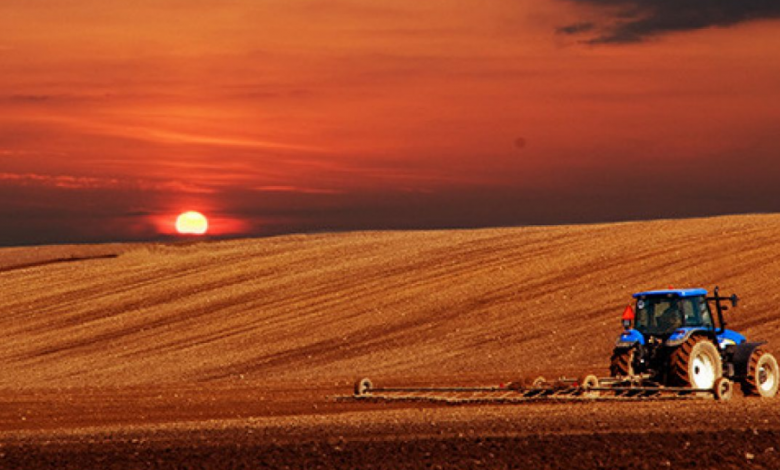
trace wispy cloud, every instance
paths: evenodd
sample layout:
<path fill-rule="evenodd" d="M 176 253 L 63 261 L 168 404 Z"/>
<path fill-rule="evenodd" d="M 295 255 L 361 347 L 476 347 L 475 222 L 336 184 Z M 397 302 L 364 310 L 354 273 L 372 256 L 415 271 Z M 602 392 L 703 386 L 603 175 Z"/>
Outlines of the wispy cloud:
<path fill-rule="evenodd" d="M 277 185 L 275 186 L 258 186 L 252 189 L 256 190 L 254 191 L 267 192 L 295 193 L 304 194 L 319 194 L 323 195 L 328 194 L 343 194 L 346 192 L 342 190 L 319 188 L 292 186 Z"/>
<path fill-rule="evenodd" d="M 210 188 L 174 180 L 166 181 L 160 181 L 106 177 L 96 177 L 65 175 L 51 175 L 32 173 L 0 173 L 0 183 L 13 184 L 21 186 L 36 186 L 49 187 L 67 190 L 135 189 L 143 191 L 152 191 L 201 194 L 207 194 L 216 192 Z"/>
<path fill-rule="evenodd" d="M 239 147 L 259 149 L 294 150 L 310 152 L 321 152 L 326 150 L 318 147 L 317 147 L 252 138 L 247 138 L 228 136 L 215 136 L 192 133 L 187 133 L 146 128 L 129 129 L 125 136 L 151 140 L 160 142 L 184 144 L 209 145 L 228 147 Z"/>
<path fill-rule="evenodd" d="M 241 136 L 226 134 L 217 135 L 213 132 L 205 131 L 180 131 L 162 127 L 128 124 L 117 122 L 100 122 L 89 119 L 81 119 L 63 116 L 39 116 L 28 120 L 52 123 L 56 125 L 66 126 L 73 131 L 85 134 L 101 135 L 161 144 L 199 145 L 240 149 L 293 151 L 311 153 L 324 153 L 330 150 L 319 146 L 277 141 L 253 136 Z"/>
<path fill-rule="evenodd" d="M 52 95 L 40 94 L 15 94 L 0 98 L 1 99 L 14 102 L 23 102 L 34 103 L 48 101 L 54 97 Z"/>
<path fill-rule="evenodd" d="M 621 44 L 642 42 L 652 37 L 672 32 L 696 30 L 713 27 L 727 27 L 753 20 L 780 18 L 780 1 L 776 0 L 567 0 L 571 2 L 591 7 L 607 17 L 603 22 L 581 22 L 559 28 L 558 34 L 576 35 L 598 31 L 595 35 L 583 41 L 592 44 Z"/>
<path fill-rule="evenodd" d="M 570 35 L 582 33 L 591 31 L 595 29 L 596 25 L 591 22 L 580 22 L 565 26 L 560 27 L 556 30 L 558 34 L 565 34 Z"/>
<path fill-rule="evenodd" d="M 63 175 L 46 175 L 31 173 L 25 173 L 21 174 L 13 173 L 0 173 L 0 181 L 13 183 L 21 185 L 33 185 L 48 186 L 66 189 L 96 189 L 115 188 L 120 185 L 120 180 L 115 178 L 105 178 L 87 177 Z"/>

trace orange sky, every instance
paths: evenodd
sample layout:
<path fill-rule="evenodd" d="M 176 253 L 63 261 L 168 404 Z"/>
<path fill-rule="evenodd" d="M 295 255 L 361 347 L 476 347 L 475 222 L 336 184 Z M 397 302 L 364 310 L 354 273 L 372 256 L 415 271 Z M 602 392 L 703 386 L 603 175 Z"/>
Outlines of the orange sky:
<path fill-rule="evenodd" d="M 555 29 L 606 13 L 571 1 L 487 0 L 482 2 L 357 0 L 144 0 L 124 3 L 117 0 L 4 0 L 0 5 L 0 226 L 0 244 L 154 239 L 171 233 L 176 213 L 195 208 L 210 216 L 214 235 L 252 235 L 317 230 L 460 227 L 575 222 L 780 210 L 777 124 L 780 120 L 780 38 L 777 20 L 657 35 L 637 44 L 587 45 Z"/>

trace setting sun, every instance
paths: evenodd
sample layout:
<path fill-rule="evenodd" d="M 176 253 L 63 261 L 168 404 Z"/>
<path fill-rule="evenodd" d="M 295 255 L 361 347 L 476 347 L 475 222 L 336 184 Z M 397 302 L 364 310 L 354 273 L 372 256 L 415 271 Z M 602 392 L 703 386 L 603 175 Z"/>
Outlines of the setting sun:
<path fill-rule="evenodd" d="M 196 235 L 201 235 L 206 233 L 208 229 L 208 222 L 206 217 L 201 213 L 193 211 L 189 211 L 179 215 L 176 221 L 176 229 L 179 234 Z"/>

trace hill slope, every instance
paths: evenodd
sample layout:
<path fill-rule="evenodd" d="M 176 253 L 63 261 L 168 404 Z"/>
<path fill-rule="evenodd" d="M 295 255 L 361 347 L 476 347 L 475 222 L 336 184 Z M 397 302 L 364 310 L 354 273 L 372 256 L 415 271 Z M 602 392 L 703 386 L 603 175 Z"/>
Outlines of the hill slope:
<path fill-rule="evenodd" d="M 111 247 L 120 256 L 8 269 L 16 256 L 30 265 L 34 248 L 0 250 L 2 341 L 0 345 L 0 388 L 105 386 L 223 380 L 310 382 L 352 379 L 361 375 L 423 379 L 431 376 L 512 377 L 522 373 L 604 371 L 616 334 L 620 331 L 619 316 L 632 292 L 671 285 L 713 287 L 718 283 L 725 293 L 737 292 L 744 302 L 728 314 L 731 326 L 753 338 L 780 344 L 780 288 L 780 215 L 767 215 L 601 225 L 423 232 L 386 232 L 331 234 L 176 245 Z M 80 247 L 79 257 L 107 254 L 105 247 Z M 64 258 L 77 248 L 61 247 Z"/>

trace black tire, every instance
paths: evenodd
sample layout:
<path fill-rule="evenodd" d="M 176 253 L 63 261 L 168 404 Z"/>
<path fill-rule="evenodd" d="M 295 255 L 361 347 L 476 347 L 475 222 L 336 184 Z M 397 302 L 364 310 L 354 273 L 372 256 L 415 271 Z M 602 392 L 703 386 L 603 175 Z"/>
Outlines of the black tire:
<path fill-rule="evenodd" d="M 752 354 L 748 363 L 748 373 L 743 382 L 741 383 L 743 394 L 770 398 L 776 396 L 780 382 L 780 376 L 778 372 L 778 364 L 773 355 L 760 349 L 756 349 Z"/>
<path fill-rule="evenodd" d="M 613 377 L 631 377 L 635 375 L 633 364 L 635 352 L 635 348 L 615 348 L 610 360 L 610 375 Z"/>
<path fill-rule="evenodd" d="M 669 382 L 674 385 L 703 389 L 713 389 L 716 380 L 722 376 L 722 361 L 717 347 L 708 339 L 702 336 L 693 336 L 672 352 L 670 359 Z"/>

